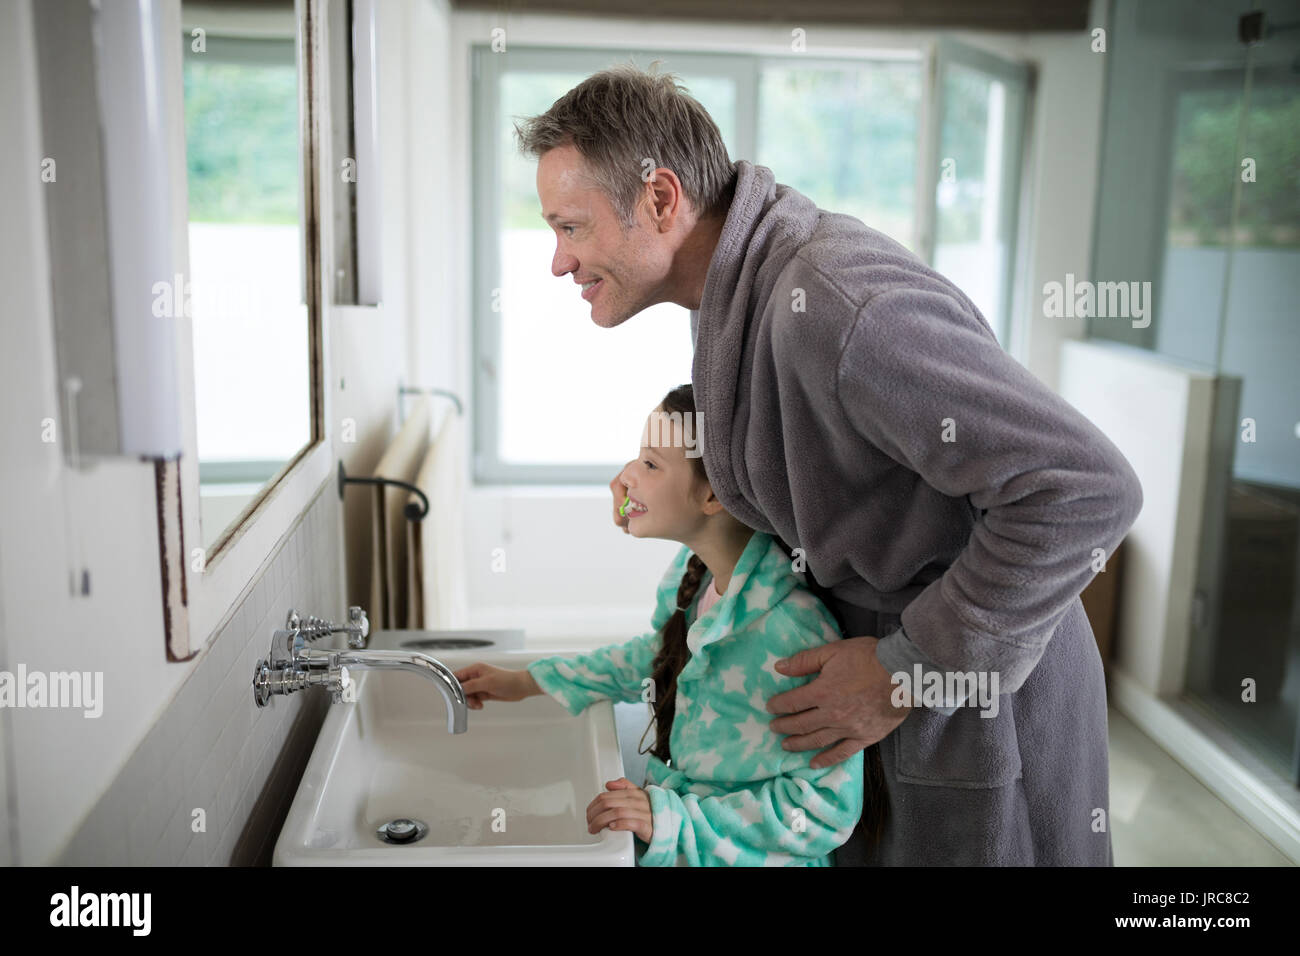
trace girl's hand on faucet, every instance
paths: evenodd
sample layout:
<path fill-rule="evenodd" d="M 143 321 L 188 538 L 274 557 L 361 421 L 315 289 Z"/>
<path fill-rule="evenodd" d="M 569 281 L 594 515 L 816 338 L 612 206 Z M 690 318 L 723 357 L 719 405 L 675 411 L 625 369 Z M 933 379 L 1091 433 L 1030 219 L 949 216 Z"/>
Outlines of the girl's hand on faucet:
<path fill-rule="evenodd" d="M 647 792 L 631 783 L 626 777 L 606 782 L 607 791 L 597 796 L 587 808 L 588 831 L 594 834 L 608 826 L 611 830 L 629 831 L 648 844 L 653 840 L 653 817 Z"/>
<path fill-rule="evenodd" d="M 465 693 L 467 705 L 470 709 L 482 709 L 485 700 L 518 701 L 541 691 L 527 670 L 510 670 L 483 663 L 477 662 L 453 672 Z"/>

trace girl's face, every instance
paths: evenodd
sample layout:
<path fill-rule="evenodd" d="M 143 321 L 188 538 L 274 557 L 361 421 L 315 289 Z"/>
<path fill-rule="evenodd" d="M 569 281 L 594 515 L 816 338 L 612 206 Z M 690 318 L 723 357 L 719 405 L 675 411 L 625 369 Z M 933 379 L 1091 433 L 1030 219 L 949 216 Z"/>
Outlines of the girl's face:
<path fill-rule="evenodd" d="M 699 451 L 694 423 L 681 421 L 684 416 L 664 414 L 660 405 L 650 414 L 643 430 L 639 459 L 626 467 L 620 477 L 627 487 L 631 503 L 629 507 L 629 533 L 634 536 L 659 538 L 687 542 L 699 532 L 709 512 L 705 505 L 713 495 L 710 486 L 696 474 L 697 463 L 686 452 L 698 457 Z"/>

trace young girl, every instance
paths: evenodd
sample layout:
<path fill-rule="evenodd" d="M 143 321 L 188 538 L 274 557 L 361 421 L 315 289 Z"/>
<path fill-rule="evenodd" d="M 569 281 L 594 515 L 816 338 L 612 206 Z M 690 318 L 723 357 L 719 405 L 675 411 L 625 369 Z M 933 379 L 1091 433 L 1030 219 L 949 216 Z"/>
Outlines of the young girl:
<path fill-rule="evenodd" d="M 842 637 L 833 615 L 808 587 L 774 537 L 744 526 L 724 510 L 710 488 L 698 445 L 689 447 L 696 417 L 690 385 L 672 390 L 647 421 L 641 460 L 630 464 L 620 476 L 629 498 L 629 534 L 674 540 L 683 544 L 659 585 L 651 631 L 624 644 L 572 658 L 548 657 L 515 672 L 477 662 L 457 672 L 471 708 L 480 710 L 485 700 L 514 701 L 546 691 L 573 715 L 600 699 L 652 702 L 655 733 L 644 789 L 621 777 L 586 808 L 589 833 L 608 828 L 633 831 L 639 866 L 789 865 L 832 866 L 832 851 L 849 840 L 863 810 L 863 753 L 823 769 L 810 768 L 818 750 L 787 751 L 769 725 L 776 715 L 765 710 L 768 699 L 808 683 L 812 676 L 788 677 L 773 669 L 776 661 Z"/>

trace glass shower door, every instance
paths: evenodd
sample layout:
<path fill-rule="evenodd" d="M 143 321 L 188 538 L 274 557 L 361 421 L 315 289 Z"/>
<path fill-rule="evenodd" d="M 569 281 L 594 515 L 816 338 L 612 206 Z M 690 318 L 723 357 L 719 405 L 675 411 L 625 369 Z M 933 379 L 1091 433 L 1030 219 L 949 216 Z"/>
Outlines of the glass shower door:
<path fill-rule="evenodd" d="M 1207 488 L 1186 687 L 1190 698 L 1209 711 L 1262 758 L 1300 785 L 1300 480 L 1300 263 L 1300 1 L 1255 4 L 1265 26 L 1262 40 L 1240 49 L 1241 67 L 1220 62 L 1193 67 L 1175 84 L 1174 149 L 1161 286 L 1165 295 L 1156 329 L 1156 351 L 1211 363 L 1218 372 L 1211 477 Z M 1209 299 L 1217 308 L 1192 307 Z"/>

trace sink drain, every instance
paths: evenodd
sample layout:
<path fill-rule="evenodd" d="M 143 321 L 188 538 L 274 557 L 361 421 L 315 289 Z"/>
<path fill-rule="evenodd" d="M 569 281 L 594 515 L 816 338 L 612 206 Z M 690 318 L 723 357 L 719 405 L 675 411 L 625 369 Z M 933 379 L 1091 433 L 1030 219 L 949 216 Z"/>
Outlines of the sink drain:
<path fill-rule="evenodd" d="M 429 827 L 422 821 L 406 818 L 397 818 L 378 827 L 377 832 L 380 839 L 391 844 L 408 844 L 416 842 L 428 834 Z"/>

